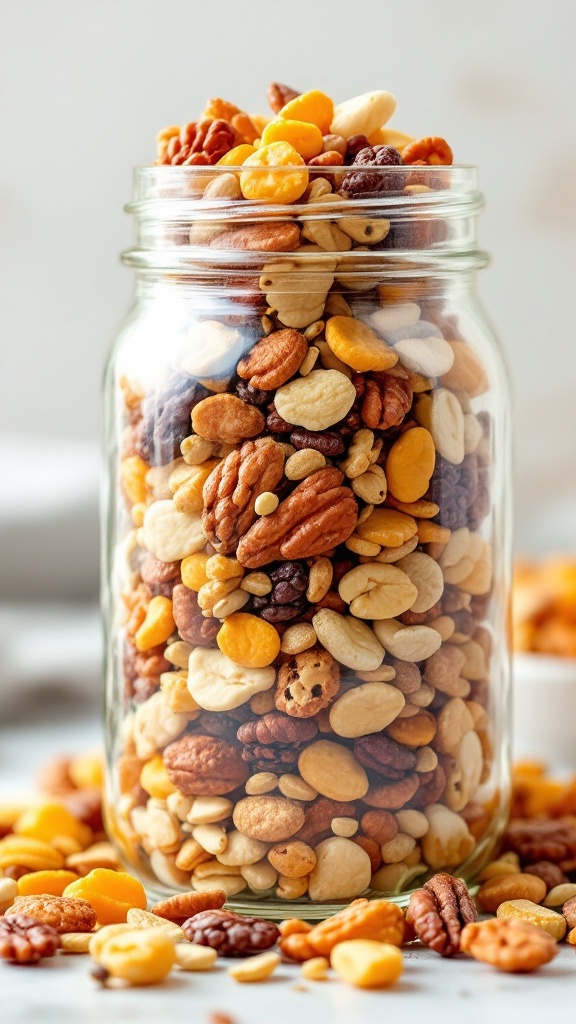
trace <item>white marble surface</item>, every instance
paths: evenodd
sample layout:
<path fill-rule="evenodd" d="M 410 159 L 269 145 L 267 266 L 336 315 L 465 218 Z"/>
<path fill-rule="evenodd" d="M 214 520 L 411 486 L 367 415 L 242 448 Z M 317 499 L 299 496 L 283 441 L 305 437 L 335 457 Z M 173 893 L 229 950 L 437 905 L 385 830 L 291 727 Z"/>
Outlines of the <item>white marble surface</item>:
<path fill-rule="evenodd" d="M 502 975 L 487 966 L 462 958 L 447 962 L 429 951 L 415 946 L 406 950 L 404 975 L 391 991 L 367 992 L 352 989 L 335 980 L 314 983 L 301 980 L 299 968 L 282 965 L 268 984 L 240 985 L 228 977 L 224 961 L 208 974 L 189 974 L 175 970 L 164 985 L 143 989 L 118 990 L 102 989 L 90 978 L 90 960 L 85 956 L 62 956 L 33 967 L 15 967 L 0 963 L 0 1021 L 4 1024 L 124 1024 L 161 1024 L 180 1020 L 197 1024 L 211 1024 L 211 1015 L 217 1011 L 231 1015 L 235 1024 L 325 1024 L 451 1024 L 462 1019 L 468 1024 L 499 1024 L 517 1019 L 523 1024 L 539 1024 L 550 1019 L 571 1020 L 576 1002 L 576 950 L 564 945 L 555 961 L 533 976 Z M 0 799 L 31 790 L 34 775 L 48 757 L 63 751 L 75 752 L 98 746 L 100 734 L 97 714 L 85 706 L 51 702 L 35 701 L 27 713 L 0 723 Z"/>

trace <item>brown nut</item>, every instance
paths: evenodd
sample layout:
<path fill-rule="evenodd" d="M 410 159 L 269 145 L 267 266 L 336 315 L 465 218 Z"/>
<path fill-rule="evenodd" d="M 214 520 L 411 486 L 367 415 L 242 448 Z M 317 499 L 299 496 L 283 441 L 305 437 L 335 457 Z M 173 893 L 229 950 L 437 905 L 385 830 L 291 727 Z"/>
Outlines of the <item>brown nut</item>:
<path fill-rule="evenodd" d="M 546 897 L 546 883 L 541 879 L 528 873 L 517 873 L 504 875 L 490 879 L 483 884 L 478 893 L 478 900 L 483 910 L 492 913 L 496 912 L 501 903 L 511 900 L 526 899 L 538 904 Z"/>
<path fill-rule="evenodd" d="M 266 842 L 277 842 L 291 838 L 301 829 L 304 824 L 305 815 L 302 807 L 298 804 L 284 798 L 266 795 L 245 797 L 236 804 L 233 814 L 234 824 L 238 830 L 246 836 Z"/>
<path fill-rule="evenodd" d="M 460 952 L 460 939 L 463 926 L 477 920 L 477 913 L 473 902 L 463 881 L 445 873 L 439 873 L 425 883 L 423 887 L 412 894 L 407 913 L 407 920 L 414 928 L 416 936 L 425 944 L 443 956 L 451 956 Z"/>
<path fill-rule="evenodd" d="M 257 568 L 275 560 L 308 557 L 328 551 L 347 539 L 353 531 L 357 521 L 357 505 L 351 490 L 342 486 L 343 474 L 331 467 L 314 472 L 298 485 L 274 512 L 256 522 L 240 540 L 236 555 L 241 564 L 249 568 Z"/>
<path fill-rule="evenodd" d="M 5 917 L 24 915 L 32 917 L 37 921 L 53 927 L 59 934 L 67 932 L 89 932 L 94 928 L 97 922 L 96 913 L 88 901 L 79 898 L 47 895 L 19 896 L 15 898 L 13 906 L 6 911 Z"/>
<path fill-rule="evenodd" d="M 461 938 L 461 950 L 476 959 L 490 964 L 500 970 L 515 973 L 524 973 L 533 971 L 554 958 L 558 951 L 556 943 L 546 932 L 536 926 L 514 919 L 495 918 L 488 920 L 469 924 L 464 928 Z"/>
<path fill-rule="evenodd" d="M 246 533 L 257 518 L 255 507 L 258 497 L 267 492 L 273 492 L 282 477 L 284 465 L 284 454 L 280 445 L 272 441 L 265 444 L 248 441 L 239 449 L 232 452 L 216 466 L 206 481 L 203 490 L 204 510 L 202 516 L 202 526 L 207 539 L 218 553 L 225 555 L 235 551 L 241 537 Z"/>
<path fill-rule="evenodd" d="M 238 748 L 214 737 L 194 734 L 187 734 L 164 748 L 163 759 L 171 782 L 185 795 L 202 796 L 224 795 L 245 784 L 249 776 L 250 771 Z"/>
<path fill-rule="evenodd" d="M 25 914 L 19 914 L 0 919 L 0 958 L 12 963 L 24 964 L 35 963 L 46 957 L 54 956 L 60 944 L 58 933 L 53 927 Z"/>
<path fill-rule="evenodd" d="M 297 330 L 290 328 L 272 332 L 272 333 L 260 339 L 245 357 L 238 362 L 237 371 L 239 376 L 247 380 L 251 387 L 263 390 L 274 390 L 282 385 L 296 373 L 308 350 L 306 338 Z"/>
<path fill-rule="evenodd" d="M 361 818 L 360 825 L 364 833 L 370 838 L 376 841 L 380 846 L 394 839 L 398 832 L 398 824 L 393 814 L 385 810 L 371 810 L 364 813 Z"/>
<path fill-rule="evenodd" d="M 194 915 L 207 910 L 220 909 L 226 901 L 227 895 L 223 889 L 215 889 L 202 892 L 191 891 L 186 893 L 177 894 L 153 905 L 151 912 L 157 916 L 180 925 Z"/>
<path fill-rule="evenodd" d="M 219 393 L 202 400 L 192 411 L 192 426 L 195 433 L 208 440 L 233 444 L 237 444 L 246 439 L 254 437 L 261 433 L 265 425 L 264 416 L 257 407 L 247 404 L 237 397 L 227 393 Z"/>

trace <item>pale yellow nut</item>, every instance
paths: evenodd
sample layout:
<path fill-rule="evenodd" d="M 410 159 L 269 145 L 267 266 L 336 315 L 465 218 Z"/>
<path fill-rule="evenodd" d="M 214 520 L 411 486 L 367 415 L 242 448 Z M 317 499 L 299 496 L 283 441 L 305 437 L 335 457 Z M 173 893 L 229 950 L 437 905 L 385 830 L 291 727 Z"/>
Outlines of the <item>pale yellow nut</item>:
<path fill-rule="evenodd" d="M 0 877 L 0 915 L 3 915 L 8 908 L 12 906 L 14 900 L 18 895 L 18 886 L 16 881 L 7 877 Z"/>
<path fill-rule="evenodd" d="M 505 901 L 497 908 L 497 917 L 519 919 L 539 927 L 548 933 L 556 942 L 564 938 L 567 927 L 567 923 L 564 917 L 554 911 L 536 904 L 528 900 L 521 899 Z"/>
<path fill-rule="evenodd" d="M 568 900 L 576 896 L 576 883 L 564 883 L 556 886 L 550 891 L 543 902 L 543 906 L 548 908 L 561 907 Z"/>
<path fill-rule="evenodd" d="M 331 822 L 331 830 L 336 835 L 345 838 L 349 838 L 357 832 L 359 825 L 358 821 L 356 819 L 348 817 L 334 817 Z"/>
<path fill-rule="evenodd" d="M 179 968 L 189 971 L 205 971 L 211 969 L 217 960 L 217 951 L 213 948 L 194 943 L 178 942 L 175 947 L 175 951 L 176 963 Z"/>
<path fill-rule="evenodd" d="M 137 928 L 159 928 L 175 943 L 185 941 L 185 937 L 181 928 L 177 925 L 148 911 L 133 907 L 128 910 L 127 917 L 127 924 Z"/>
<path fill-rule="evenodd" d="M 328 976 L 329 962 L 325 957 L 314 957 L 302 964 L 301 971 L 302 977 L 308 980 L 319 981 L 326 980 Z"/>
<path fill-rule="evenodd" d="M 286 774 L 281 776 L 278 782 L 278 787 L 281 793 L 287 798 L 307 802 L 315 800 L 319 793 L 310 785 L 297 775 Z"/>
<path fill-rule="evenodd" d="M 212 607 L 212 616 L 222 620 L 239 611 L 244 607 L 249 600 L 249 594 L 238 588 L 219 601 Z"/>
<path fill-rule="evenodd" d="M 342 979 L 352 985 L 362 988 L 375 988 L 386 987 L 394 983 L 402 975 L 403 965 L 403 958 L 401 950 L 390 944 L 364 939 L 354 939 L 337 944 L 331 952 L 331 965 Z"/>
<path fill-rule="evenodd" d="M 307 623 L 302 623 L 287 628 L 282 637 L 280 650 L 286 654 L 294 655 L 309 649 L 318 641 L 314 627 Z"/>
<path fill-rule="evenodd" d="M 244 961 L 229 968 L 228 974 L 237 981 L 246 983 L 263 981 L 267 979 L 276 969 L 281 962 L 281 956 L 274 952 L 269 951 L 252 957 Z"/>
<path fill-rule="evenodd" d="M 88 932 L 81 933 L 65 933 L 60 935 L 60 948 L 64 953 L 77 954 L 89 953 L 89 946 L 92 938 L 92 934 Z"/>
<path fill-rule="evenodd" d="M 256 596 L 264 596 L 272 591 L 272 583 L 269 577 L 264 572 L 254 572 L 246 575 L 243 579 L 240 585 L 240 589 Z"/>
<path fill-rule="evenodd" d="M 220 555 L 213 555 L 208 558 L 205 564 L 205 573 L 209 580 L 228 580 L 243 575 L 244 569 L 237 560 Z"/>
<path fill-rule="evenodd" d="M 302 362 L 299 368 L 299 372 L 301 376 L 307 376 L 313 369 L 320 355 L 320 351 L 318 347 L 314 346 L 310 346 L 307 353 Z M 323 328 L 323 321 L 318 321 L 304 332 L 305 336 L 307 335 L 311 328 L 315 328 L 318 324 L 322 324 Z"/>
<path fill-rule="evenodd" d="M 110 939 L 124 932 L 135 930 L 133 925 L 126 923 L 107 925 L 99 929 L 93 934 L 89 933 L 89 953 L 94 959 L 98 961 L 100 953 L 106 942 Z"/>
<path fill-rule="evenodd" d="M 161 981 L 167 976 L 175 962 L 174 944 L 162 929 L 155 928 L 147 929 L 136 929 L 132 928 L 107 939 L 99 951 L 97 962 L 113 976 L 127 981 L 135 985 L 150 985 Z"/>
<path fill-rule="evenodd" d="M 275 511 L 279 503 L 279 499 L 277 495 L 267 490 L 258 496 L 255 502 L 254 508 L 257 515 L 266 516 Z"/>
<path fill-rule="evenodd" d="M 274 773 L 268 772 L 260 772 L 252 776 L 247 782 L 245 786 L 246 793 L 250 795 L 258 795 L 270 792 L 276 788 L 278 784 L 278 777 Z"/>
<path fill-rule="evenodd" d="M 297 451 L 287 459 L 285 466 L 285 475 L 290 480 L 301 480 L 316 471 L 322 468 L 326 465 L 326 458 L 319 452 L 310 448 L 307 448 Z"/>

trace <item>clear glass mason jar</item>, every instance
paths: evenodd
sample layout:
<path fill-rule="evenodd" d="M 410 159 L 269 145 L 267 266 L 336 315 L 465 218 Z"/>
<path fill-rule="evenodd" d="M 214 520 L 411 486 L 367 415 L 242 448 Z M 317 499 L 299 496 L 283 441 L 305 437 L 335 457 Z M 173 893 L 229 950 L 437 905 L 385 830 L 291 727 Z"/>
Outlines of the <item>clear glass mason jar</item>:
<path fill-rule="evenodd" d="M 507 600 L 509 591 L 509 401 L 502 357 L 475 291 L 476 272 L 487 260 L 477 248 L 475 226 L 481 203 L 473 167 L 353 168 L 322 168 L 292 204 L 238 199 L 239 168 L 141 167 L 135 177 L 136 242 L 123 260 L 137 270 L 136 300 L 119 334 L 107 371 L 104 604 L 107 633 L 107 823 L 124 861 L 157 898 L 179 890 L 223 887 L 233 908 L 272 917 L 323 917 L 362 893 L 401 901 L 431 874 L 443 868 L 472 882 L 489 857 L 505 825 L 509 793 Z M 278 194 L 308 169 L 250 169 Z"/>

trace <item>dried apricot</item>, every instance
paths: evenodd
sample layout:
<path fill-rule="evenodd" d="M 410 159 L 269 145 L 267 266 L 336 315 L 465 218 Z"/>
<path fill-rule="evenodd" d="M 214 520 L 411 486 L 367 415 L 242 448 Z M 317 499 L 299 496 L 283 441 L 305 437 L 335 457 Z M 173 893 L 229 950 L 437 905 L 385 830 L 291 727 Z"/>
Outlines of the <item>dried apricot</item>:
<path fill-rule="evenodd" d="M 126 873 L 103 868 L 93 870 L 87 875 L 71 883 L 64 892 L 64 896 L 79 897 L 90 903 L 97 915 L 98 923 L 102 925 L 126 922 L 128 910 L 134 907 L 145 910 L 147 905 L 146 893 L 142 884 L 134 877 Z"/>
<path fill-rule="evenodd" d="M 256 152 L 256 148 L 252 145 L 246 143 L 235 147 L 227 152 L 218 162 L 218 165 L 227 166 L 241 166 L 249 156 L 251 156 Z"/>
<path fill-rule="evenodd" d="M 277 116 L 284 119 L 310 123 L 318 127 L 323 136 L 329 133 L 334 114 L 334 105 L 332 99 L 320 90 L 311 90 L 297 96 L 282 107 Z"/>
<path fill-rule="evenodd" d="M 262 135 L 262 146 L 277 142 L 288 142 L 306 161 L 321 153 L 323 146 L 323 139 L 321 131 L 316 125 L 298 120 L 286 120 L 278 119 L 271 122 L 266 126 Z"/>
<path fill-rule="evenodd" d="M 18 879 L 18 895 L 22 896 L 41 895 L 47 895 L 62 896 L 66 887 L 78 878 L 77 872 L 66 870 L 43 870 L 25 874 Z"/>

